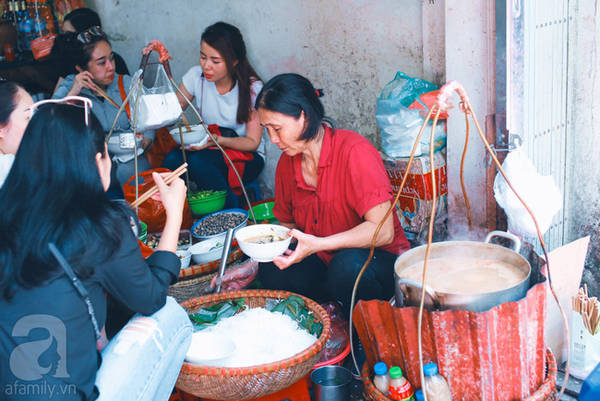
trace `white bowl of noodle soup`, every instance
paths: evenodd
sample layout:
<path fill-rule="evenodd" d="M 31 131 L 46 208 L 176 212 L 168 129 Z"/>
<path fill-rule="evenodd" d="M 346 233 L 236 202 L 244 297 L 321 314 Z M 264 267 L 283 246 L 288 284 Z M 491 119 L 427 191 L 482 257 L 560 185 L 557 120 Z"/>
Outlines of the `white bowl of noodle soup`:
<path fill-rule="evenodd" d="M 290 230 L 286 227 L 280 225 L 270 224 L 255 224 L 238 229 L 234 234 L 243 253 L 255 260 L 259 262 L 271 262 L 275 256 L 281 255 L 287 250 L 292 238 L 289 234 Z"/>

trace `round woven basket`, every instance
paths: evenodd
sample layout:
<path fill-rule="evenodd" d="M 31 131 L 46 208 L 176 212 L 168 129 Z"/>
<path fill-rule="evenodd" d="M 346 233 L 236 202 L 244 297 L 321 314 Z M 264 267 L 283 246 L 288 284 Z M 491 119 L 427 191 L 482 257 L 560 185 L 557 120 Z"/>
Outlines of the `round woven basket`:
<path fill-rule="evenodd" d="M 217 260 L 201 265 L 197 265 L 191 266 L 185 269 L 181 269 L 178 282 L 170 286 L 168 290 L 168 295 L 172 296 L 179 304 L 191 298 L 202 296 L 210 293 L 214 290 L 210 286 L 211 281 L 217 275 L 217 271 L 221 260 Z M 238 247 L 229 254 L 228 261 L 228 266 L 237 262 L 242 258 L 243 254 Z"/>
<path fill-rule="evenodd" d="M 184 362 L 177 381 L 176 387 L 197 397 L 221 400 L 241 400 L 257 398 L 274 393 L 288 387 L 307 375 L 319 359 L 329 334 L 330 319 L 326 311 L 315 302 L 305 297 L 299 295 L 306 303 L 307 307 L 323 325 L 323 330 L 321 335 L 313 345 L 292 357 L 276 362 L 248 367 L 232 368 L 222 368 L 202 366 Z M 286 291 L 264 290 L 243 290 L 203 296 L 187 300 L 182 305 L 190 314 L 195 312 L 199 309 L 227 300 L 241 298 L 245 298 L 245 303 L 249 308 L 264 307 L 268 299 L 283 299 L 296 294 Z"/>
<path fill-rule="evenodd" d="M 522 401 L 554 401 L 556 396 L 557 363 L 554 356 L 549 348 L 546 351 L 546 378 L 535 392 L 531 395 Z M 377 389 L 371 379 L 371 371 L 365 362 L 362 369 L 362 379 L 364 386 L 364 390 L 363 395 L 367 401 L 393 401 Z"/>

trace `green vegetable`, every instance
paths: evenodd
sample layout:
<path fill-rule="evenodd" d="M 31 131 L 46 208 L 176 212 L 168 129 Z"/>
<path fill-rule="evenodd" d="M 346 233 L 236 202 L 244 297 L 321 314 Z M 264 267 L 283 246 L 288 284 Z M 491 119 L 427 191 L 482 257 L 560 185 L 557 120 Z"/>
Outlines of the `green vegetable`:
<path fill-rule="evenodd" d="M 309 333 L 319 337 L 321 334 L 323 329 L 323 325 L 315 319 L 311 311 L 309 311 L 303 299 L 297 296 L 293 295 L 281 301 L 271 309 L 271 312 L 279 312 L 288 316 L 298 322 L 299 326 L 305 328 Z"/>
<path fill-rule="evenodd" d="M 214 325 L 221 319 L 235 315 L 245 304 L 244 298 L 238 298 L 240 299 L 231 300 L 215 304 L 205 308 L 198 309 L 198 311 L 188 316 L 197 330 L 202 330 L 207 327 Z"/>
<path fill-rule="evenodd" d="M 188 195 L 188 200 L 193 201 L 201 200 L 206 199 L 210 197 L 221 195 L 225 193 L 225 191 L 203 190 L 204 191 L 200 191 L 193 194 Z"/>

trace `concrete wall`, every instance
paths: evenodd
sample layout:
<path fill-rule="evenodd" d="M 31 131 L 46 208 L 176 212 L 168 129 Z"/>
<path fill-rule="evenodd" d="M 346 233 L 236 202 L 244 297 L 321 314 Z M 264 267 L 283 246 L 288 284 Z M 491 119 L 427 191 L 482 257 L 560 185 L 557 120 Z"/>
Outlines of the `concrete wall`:
<path fill-rule="evenodd" d="M 481 126 L 485 130 L 486 116 L 495 113 L 494 60 L 494 2 L 481 0 L 469 2 L 445 1 L 445 59 L 446 81 L 455 80 L 462 83 L 469 96 L 470 102 Z M 464 113 L 455 107 L 450 112 L 448 123 L 448 136 L 447 140 L 449 233 L 453 239 L 476 239 L 485 233 L 486 213 L 486 182 L 484 158 L 485 150 L 472 119 L 470 119 L 470 136 L 468 152 L 466 157 L 464 174 L 467 193 L 470 202 L 474 231 L 468 232 L 466 207 L 460 184 L 460 163 L 466 135 Z M 452 100 L 455 106 L 460 102 L 456 95 Z"/>
<path fill-rule="evenodd" d="M 597 1 L 580 0 L 575 2 L 572 24 L 570 28 L 571 40 L 569 49 L 572 62 L 571 85 L 573 100 L 571 106 L 572 134 L 568 139 L 568 148 L 570 163 L 568 167 L 567 208 L 567 240 L 570 241 L 586 235 L 591 235 L 590 250 L 587 257 L 583 280 L 596 296 L 600 296 L 600 158 L 598 154 L 600 147 L 600 20 Z"/>
<path fill-rule="evenodd" d="M 99 12 L 106 32 L 111 38 L 114 49 L 124 57 L 130 69 L 138 66 L 140 61 L 139 50 L 151 39 L 161 40 L 174 58 L 171 62 L 174 77 L 178 81 L 189 68 L 198 63 L 201 34 L 205 27 L 219 20 L 229 22 L 239 27 L 246 41 L 250 61 L 264 81 L 281 72 L 298 72 L 308 77 L 316 87 L 324 89 L 325 95 L 322 99 L 328 115 L 337 121 L 338 127 L 355 130 L 368 138 L 377 146 L 378 141 L 375 117 L 375 100 L 386 83 L 393 79 L 396 71 L 400 70 L 414 76 L 423 76 L 427 79 L 441 81 L 444 74 L 443 6 L 429 4 L 420 0 L 381 0 L 377 1 L 361 0 L 264 0 L 248 1 L 222 0 L 177 0 L 169 2 L 154 0 L 89 0 L 88 4 Z M 269 147 L 265 182 L 271 183 L 278 154 L 276 148 Z M 423 23 L 429 26 L 424 34 Z M 424 64 L 424 35 L 425 39 L 425 69 Z"/>

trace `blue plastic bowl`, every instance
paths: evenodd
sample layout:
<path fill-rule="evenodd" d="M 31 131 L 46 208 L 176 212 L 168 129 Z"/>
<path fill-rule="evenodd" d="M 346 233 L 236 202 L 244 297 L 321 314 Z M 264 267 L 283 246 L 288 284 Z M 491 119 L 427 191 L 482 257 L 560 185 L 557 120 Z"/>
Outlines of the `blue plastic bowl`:
<path fill-rule="evenodd" d="M 204 221 L 212 216 L 229 213 L 236 213 L 241 214 L 245 217 L 243 221 L 234 228 L 234 233 L 238 229 L 246 226 L 248 221 L 248 216 L 249 214 L 247 210 L 236 208 L 231 209 L 227 209 L 212 213 L 200 219 L 193 224 L 191 228 L 191 232 L 193 237 L 197 239 L 202 240 L 214 238 L 221 237 L 225 238 L 227 230 L 225 227 L 222 232 L 212 235 L 204 236 L 196 233 L 196 228 L 204 222 Z"/>

